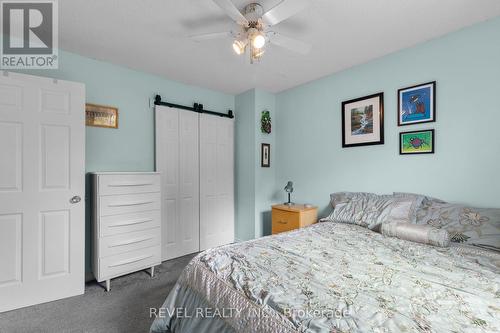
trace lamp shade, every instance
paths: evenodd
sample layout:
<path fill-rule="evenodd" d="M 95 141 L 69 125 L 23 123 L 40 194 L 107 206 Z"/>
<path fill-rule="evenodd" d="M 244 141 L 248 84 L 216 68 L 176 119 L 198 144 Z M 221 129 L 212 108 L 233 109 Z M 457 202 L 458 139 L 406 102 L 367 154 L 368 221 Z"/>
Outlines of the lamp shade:
<path fill-rule="evenodd" d="M 284 189 L 285 191 L 289 193 L 293 192 L 293 183 L 292 181 L 288 181 Z"/>

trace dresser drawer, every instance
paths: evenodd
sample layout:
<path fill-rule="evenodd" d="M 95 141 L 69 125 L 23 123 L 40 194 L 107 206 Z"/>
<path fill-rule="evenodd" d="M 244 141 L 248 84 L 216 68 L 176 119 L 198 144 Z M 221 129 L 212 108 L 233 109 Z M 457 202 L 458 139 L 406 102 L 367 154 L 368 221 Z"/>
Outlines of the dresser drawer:
<path fill-rule="evenodd" d="M 105 237 L 99 239 L 99 257 L 103 257 L 132 251 L 161 244 L 161 233 L 160 228 L 151 229 L 145 230 Z"/>
<path fill-rule="evenodd" d="M 109 196 L 103 196 L 99 198 L 100 202 L 100 215 L 102 216 L 123 214 L 137 212 L 153 210 L 159 210 L 161 206 L 160 197 L 160 193 L 145 193 L 143 194 L 117 195 Z"/>
<path fill-rule="evenodd" d="M 299 228 L 300 222 L 300 213 L 296 212 L 292 212 L 284 211 L 276 209 L 272 209 L 272 233 L 277 233 L 281 232 L 288 231 Z"/>
<path fill-rule="evenodd" d="M 106 257 L 102 258 L 99 258 L 99 264 L 97 278 L 98 282 L 128 273 L 136 271 L 160 264 L 161 260 L 161 247 L 160 245 L 152 247 Z"/>
<path fill-rule="evenodd" d="M 118 215 L 106 216 L 101 218 L 99 224 L 99 237 L 109 236 L 114 235 L 159 227 L 161 224 L 161 210 L 156 210 L 154 211 L 148 211 Z"/>
<path fill-rule="evenodd" d="M 148 175 L 142 174 L 136 175 L 99 175 L 98 194 L 101 195 L 111 195 L 132 194 L 141 193 L 160 192 L 160 174 L 154 174 Z"/>

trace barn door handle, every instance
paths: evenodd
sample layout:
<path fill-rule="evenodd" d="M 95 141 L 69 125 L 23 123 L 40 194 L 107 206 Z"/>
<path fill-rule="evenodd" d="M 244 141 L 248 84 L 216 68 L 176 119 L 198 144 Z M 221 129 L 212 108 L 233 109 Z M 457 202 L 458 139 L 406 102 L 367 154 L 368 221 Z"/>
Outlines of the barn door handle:
<path fill-rule="evenodd" d="M 80 202 L 81 201 L 81 197 L 79 196 L 74 196 L 70 199 L 70 203 L 72 204 L 76 204 Z"/>

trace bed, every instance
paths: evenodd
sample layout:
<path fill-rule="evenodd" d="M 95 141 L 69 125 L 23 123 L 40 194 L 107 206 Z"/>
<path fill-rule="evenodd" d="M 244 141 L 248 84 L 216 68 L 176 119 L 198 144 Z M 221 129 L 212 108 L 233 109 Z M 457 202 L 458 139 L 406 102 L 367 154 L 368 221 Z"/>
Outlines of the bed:
<path fill-rule="evenodd" d="M 150 332 L 500 332 L 500 255 L 494 252 L 455 244 L 447 248 L 436 247 L 388 237 L 356 225 L 322 222 L 308 228 L 209 250 L 196 256 L 185 269 L 163 306 L 164 315 L 156 318 Z"/>

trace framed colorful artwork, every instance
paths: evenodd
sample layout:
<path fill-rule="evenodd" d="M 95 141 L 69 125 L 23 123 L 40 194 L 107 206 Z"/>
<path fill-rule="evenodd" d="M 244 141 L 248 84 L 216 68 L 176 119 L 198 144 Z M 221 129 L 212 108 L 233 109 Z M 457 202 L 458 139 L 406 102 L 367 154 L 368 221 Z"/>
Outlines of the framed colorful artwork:
<path fill-rule="evenodd" d="M 383 93 L 379 93 L 373 95 L 342 102 L 342 147 L 344 148 L 360 146 L 384 144 L 384 97 Z"/>
<path fill-rule="evenodd" d="M 118 128 L 118 108 L 107 106 L 93 104 L 87 103 L 85 108 L 86 114 L 86 126 L 98 127 L 111 128 Z"/>
<path fill-rule="evenodd" d="M 270 151 L 271 147 L 270 144 L 262 143 L 261 148 L 261 167 L 270 167 Z"/>
<path fill-rule="evenodd" d="M 272 130 L 272 126 L 271 121 L 270 111 L 266 110 L 265 110 L 261 112 L 261 132 L 265 134 L 270 134 Z"/>
<path fill-rule="evenodd" d="M 435 150 L 435 132 L 433 128 L 429 130 L 425 130 L 405 132 L 400 133 L 400 155 L 413 154 L 433 154 Z"/>
<path fill-rule="evenodd" d="M 398 90 L 398 126 L 410 125 L 414 124 L 432 122 L 436 121 L 436 81 L 431 82 Z"/>

